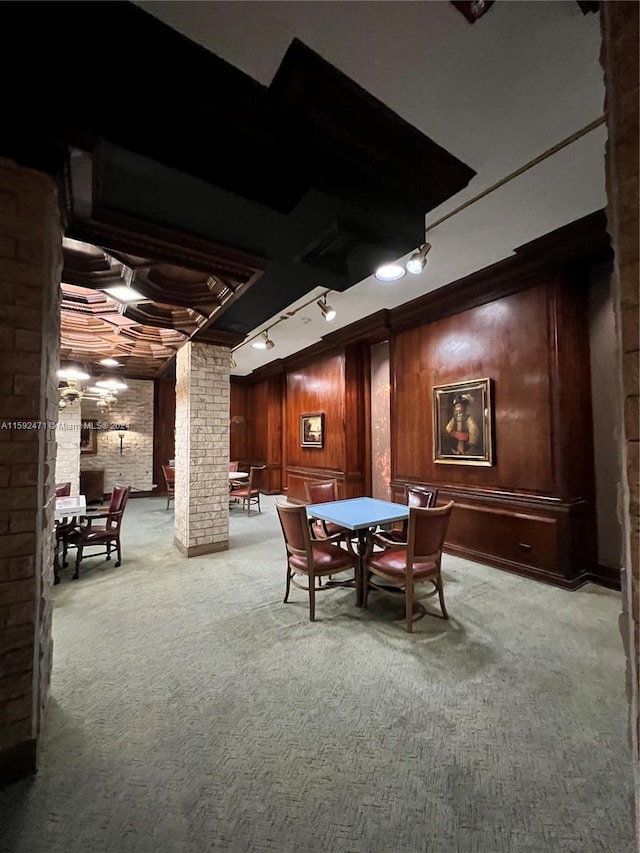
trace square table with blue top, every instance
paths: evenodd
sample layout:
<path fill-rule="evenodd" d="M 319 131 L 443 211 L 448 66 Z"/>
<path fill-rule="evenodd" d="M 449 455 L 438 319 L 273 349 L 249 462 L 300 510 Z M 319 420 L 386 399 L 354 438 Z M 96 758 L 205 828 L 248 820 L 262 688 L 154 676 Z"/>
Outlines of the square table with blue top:
<path fill-rule="evenodd" d="M 357 606 L 362 606 L 364 598 L 364 577 L 363 558 L 366 551 L 366 534 L 369 529 L 382 525 L 409 518 L 409 509 L 407 505 L 366 497 L 348 499 L 307 505 L 307 517 L 331 522 L 358 533 L 357 563 L 355 578 Z"/>

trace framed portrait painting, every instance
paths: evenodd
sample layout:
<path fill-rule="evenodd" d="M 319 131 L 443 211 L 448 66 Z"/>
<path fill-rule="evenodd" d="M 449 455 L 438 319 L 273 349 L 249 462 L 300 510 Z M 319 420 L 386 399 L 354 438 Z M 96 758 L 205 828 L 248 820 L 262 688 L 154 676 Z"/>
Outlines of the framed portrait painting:
<path fill-rule="evenodd" d="M 320 413 L 314 413 L 312 414 L 305 414 L 300 416 L 300 443 L 301 447 L 322 448 L 324 444 L 324 414 Z"/>
<path fill-rule="evenodd" d="M 492 381 L 489 377 L 433 387 L 433 409 L 434 459 L 435 463 L 455 464 L 491 467 L 494 463 L 492 394 Z"/>

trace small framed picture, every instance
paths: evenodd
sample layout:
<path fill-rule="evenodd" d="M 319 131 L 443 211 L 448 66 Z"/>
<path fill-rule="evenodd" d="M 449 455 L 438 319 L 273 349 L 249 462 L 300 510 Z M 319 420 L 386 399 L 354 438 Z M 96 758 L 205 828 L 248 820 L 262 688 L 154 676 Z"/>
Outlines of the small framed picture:
<path fill-rule="evenodd" d="M 489 467 L 493 465 L 494 452 L 493 445 L 492 380 L 487 377 L 448 385 L 434 386 L 433 394 L 434 461 L 438 463 L 455 464 Z"/>
<path fill-rule="evenodd" d="M 80 454 L 97 454 L 97 420 L 82 420 L 81 424 L 80 439 Z"/>
<path fill-rule="evenodd" d="M 312 414 L 305 414 L 300 416 L 300 445 L 303 447 L 318 448 L 322 448 L 324 443 L 324 413 L 314 413 Z"/>

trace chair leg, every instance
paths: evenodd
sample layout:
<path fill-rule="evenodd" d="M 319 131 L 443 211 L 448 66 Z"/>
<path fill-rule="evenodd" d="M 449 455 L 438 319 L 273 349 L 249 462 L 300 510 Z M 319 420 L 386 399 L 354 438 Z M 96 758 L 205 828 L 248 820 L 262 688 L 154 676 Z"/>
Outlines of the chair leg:
<path fill-rule="evenodd" d="M 110 561 L 111 559 L 111 543 L 109 542 L 107 543 L 106 544 L 106 561 Z"/>
<path fill-rule="evenodd" d="M 363 577 L 362 579 L 364 588 L 362 593 L 363 601 L 362 603 L 365 610 L 368 608 L 369 580 L 371 574 L 365 567 L 363 570 Z"/>
<path fill-rule="evenodd" d="M 292 573 L 287 562 L 287 568 L 286 587 L 284 601 L 283 603 L 287 603 L 290 591 L 291 577 Z"/>
<path fill-rule="evenodd" d="M 118 537 L 115 542 L 117 551 L 117 560 L 115 564 L 115 567 L 120 567 L 121 563 L 121 547 L 120 538 Z"/>
<path fill-rule="evenodd" d="M 406 613 L 406 627 L 407 633 L 412 633 L 413 611 L 413 595 L 414 593 L 413 580 L 410 580 L 405 587 Z"/>
<path fill-rule="evenodd" d="M 448 613 L 445 605 L 444 596 L 443 584 L 441 575 L 439 573 L 435 581 L 438 591 L 440 604 L 443 615 L 445 619 L 449 619 Z"/>
<path fill-rule="evenodd" d="M 315 579 L 312 575 L 308 575 L 309 600 L 310 614 L 310 621 L 315 621 Z"/>
<path fill-rule="evenodd" d="M 82 557 L 83 550 L 81 545 L 79 543 L 77 547 L 77 552 L 74 575 L 72 575 L 72 579 L 75 580 L 79 578 L 79 568 Z"/>
<path fill-rule="evenodd" d="M 258 513 L 259 512 L 261 512 L 260 499 L 260 493 L 258 493 L 257 498 Z"/>
<path fill-rule="evenodd" d="M 166 511 L 167 510 L 170 508 L 170 497 L 167 497 Z"/>

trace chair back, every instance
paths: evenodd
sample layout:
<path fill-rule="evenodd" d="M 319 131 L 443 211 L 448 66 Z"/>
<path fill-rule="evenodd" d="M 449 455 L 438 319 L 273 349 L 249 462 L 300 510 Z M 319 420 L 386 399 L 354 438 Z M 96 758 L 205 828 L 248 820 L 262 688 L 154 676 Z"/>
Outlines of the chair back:
<path fill-rule="evenodd" d="M 276 507 L 280 523 L 288 552 L 307 553 L 310 549 L 310 536 L 305 505 L 286 505 L 276 502 Z"/>
<path fill-rule="evenodd" d="M 71 482 L 63 482 L 65 483 L 56 484 L 55 489 L 55 498 L 70 496 L 71 492 Z"/>
<path fill-rule="evenodd" d="M 323 481 L 315 481 L 305 482 L 305 490 L 308 503 L 314 504 L 334 501 L 338 499 L 338 485 L 335 479 Z"/>
<path fill-rule="evenodd" d="M 114 484 L 109 506 L 106 527 L 113 529 L 117 529 L 120 527 L 125 508 L 127 503 L 130 491 L 130 486 Z"/>
<path fill-rule="evenodd" d="M 407 552 L 407 569 L 412 562 L 428 558 L 439 564 L 444 543 L 454 502 L 450 501 L 446 505 L 438 507 L 410 507 L 409 512 Z"/>
<path fill-rule="evenodd" d="M 229 469 L 228 469 L 230 473 L 234 472 L 238 472 L 239 468 L 239 462 L 237 461 L 230 461 L 229 464 Z"/>
<path fill-rule="evenodd" d="M 406 485 L 406 502 L 409 507 L 413 506 L 422 507 L 435 507 L 438 493 L 437 489 L 430 489 L 422 486 Z"/>
<path fill-rule="evenodd" d="M 247 488 L 249 492 L 258 488 L 257 484 L 259 480 L 260 476 L 260 472 L 264 470 L 266 466 L 262 465 L 263 466 L 251 466 L 250 468 L 248 481 Z M 242 485 L 239 487 L 242 488 Z"/>
<path fill-rule="evenodd" d="M 165 482 L 166 492 L 173 492 L 175 485 L 175 467 L 167 465 L 163 465 L 161 466 Z"/>

